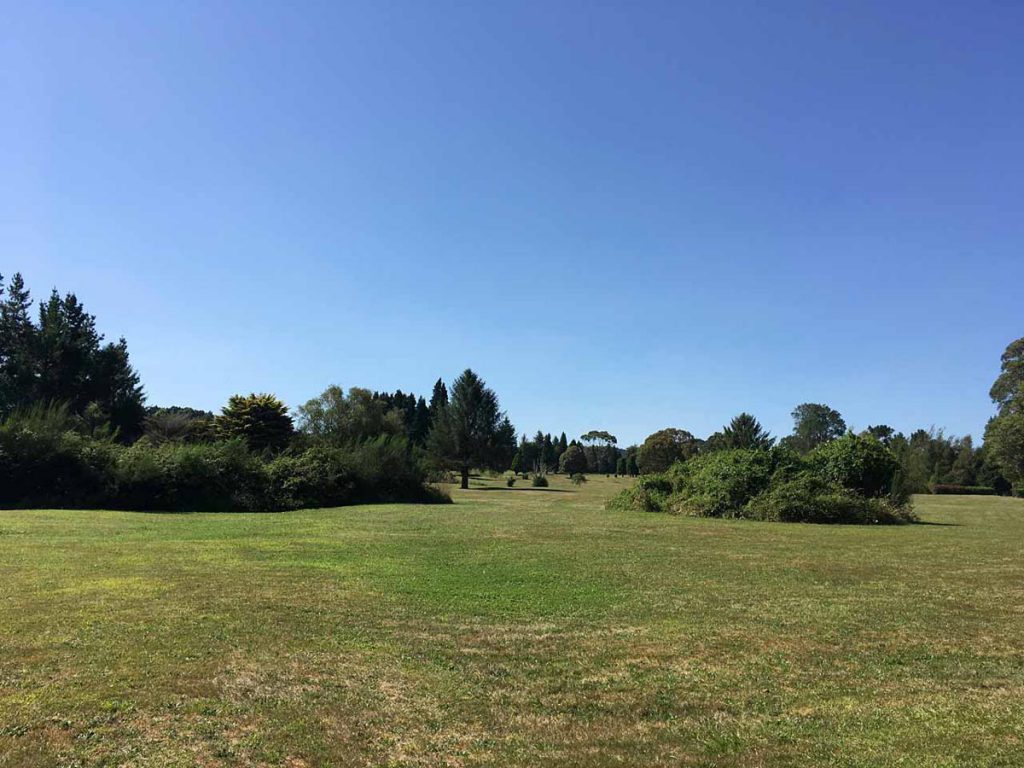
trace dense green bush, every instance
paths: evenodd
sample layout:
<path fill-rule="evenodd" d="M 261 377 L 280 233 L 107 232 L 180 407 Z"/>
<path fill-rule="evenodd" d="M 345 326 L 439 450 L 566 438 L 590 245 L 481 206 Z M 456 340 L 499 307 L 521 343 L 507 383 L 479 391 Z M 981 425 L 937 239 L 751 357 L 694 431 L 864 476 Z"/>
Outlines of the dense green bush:
<path fill-rule="evenodd" d="M 723 450 L 701 455 L 676 464 L 666 473 L 646 476 L 611 500 L 608 508 L 665 512 L 705 517 L 728 517 L 787 522 L 878 524 L 911 522 L 915 519 L 909 505 L 891 495 L 896 465 L 878 457 L 873 447 L 854 443 L 804 459 L 784 448 Z M 868 496 L 863 489 L 869 489 L 880 495 Z M 890 467 L 888 477 L 878 467 Z"/>
<path fill-rule="evenodd" d="M 668 501 L 672 511 L 703 517 L 729 517 L 742 516 L 743 509 L 752 498 L 768 488 L 776 472 L 784 472 L 799 465 L 799 457 L 783 449 L 735 449 L 703 454 L 673 468 L 669 474 L 675 477 L 673 497 Z"/>
<path fill-rule="evenodd" d="M 776 482 L 748 503 L 741 516 L 753 519 L 769 521 L 845 524 L 886 524 L 910 522 L 916 520 L 909 506 L 893 503 L 887 498 L 865 497 L 808 471 L 803 471 L 790 478 Z"/>
<path fill-rule="evenodd" d="M 869 435 L 861 436 L 849 433 L 843 436 L 819 446 L 808 455 L 807 460 L 818 475 L 847 489 L 869 498 L 888 496 L 892 490 L 894 477 L 899 467 L 897 460 L 877 439 Z"/>
<path fill-rule="evenodd" d="M 531 481 L 531 486 L 537 488 L 545 488 L 549 486 L 549 482 L 546 476 L 539 473 L 534 475 Z"/>
<path fill-rule="evenodd" d="M 66 410 L 55 408 L 16 414 L 0 424 L 0 507 L 109 508 L 170 511 L 263 511 L 377 502 L 436 502 L 451 500 L 428 485 L 418 455 L 405 438 L 380 438 L 346 446 L 311 445 L 300 452 L 269 458 L 269 454 L 251 452 L 241 439 L 201 443 L 168 442 L 157 445 L 145 439 L 130 447 L 69 431 Z"/>
<path fill-rule="evenodd" d="M 666 474 L 651 474 L 640 476 L 634 484 L 620 492 L 607 503 L 608 508 L 649 512 L 660 512 L 665 511 L 665 503 L 673 490 L 672 480 Z"/>
<path fill-rule="evenodd" d="M 931 493 L 936 494 L 975 495 L 998 495 L 997 490 L 991 487 L 983 486 L 971 486 L 951 484 L 945 484 L 937 483 L 930 487 Z"/>
<path fill-rule="evenodd" d="M 175 511 L 267 511 L 282 508 L 276 503 L 266 463 L 250 453 L 241 439 L 212 443 L 168 443 L 154 447 L 141 442 L 120 452 L 115 465 L 113 494 L 106 506 L 125 509 Z"/>

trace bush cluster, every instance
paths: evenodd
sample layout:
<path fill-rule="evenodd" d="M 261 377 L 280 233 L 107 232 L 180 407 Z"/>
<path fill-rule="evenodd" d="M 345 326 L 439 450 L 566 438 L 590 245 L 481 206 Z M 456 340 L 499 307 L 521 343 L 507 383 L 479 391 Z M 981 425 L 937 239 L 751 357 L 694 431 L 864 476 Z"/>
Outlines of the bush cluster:
<path fill-rule="evenodd" d="M 766 521 L 862 524 L 887 524 L 911 522 L 916 519 L 900 488 L 897 462 L 874 438 L 849 435 L 823 445 L 804 457 L 784 448 L 720 450 L 678 462 L 665 473 L 645 476 L 608 503 L 611 508 L 663 512 L 703 517 L 747 518 Z"/>
<path fill-rule="evenodd" d="M 60 414 L 35 414 L 30 418 L 11 418 L 0 426 L 0 506 L 82 508 L 176 511 L 268 511 L 379 502 L 433 502 L 445 500 L 442 494 L 429 486 L 417 454 L 404 437 L 383 437 L 341 447 L 315 445 L 296 452 L 277 455 L 253 453 L 241 439 L 198 443 L 169 442 L 157 444 L 142 440 L 127 448 L 108 439 L 89 437 L 63 428 Z"/>

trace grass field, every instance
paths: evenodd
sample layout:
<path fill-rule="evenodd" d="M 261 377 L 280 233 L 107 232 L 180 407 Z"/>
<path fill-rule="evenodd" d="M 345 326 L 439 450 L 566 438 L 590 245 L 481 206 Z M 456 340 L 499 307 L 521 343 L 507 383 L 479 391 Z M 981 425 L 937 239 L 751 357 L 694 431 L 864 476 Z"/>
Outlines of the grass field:
<path fill-rule="evenodd" d="M 558 477 L 547 492 L 478 481 L 451 506 L 378 506 L 260 515 L 36 511 L 0 511 L 0 766 L 653 766 L 1024 766 L 1024 501 L 981 497 L 919 497 L 918 510 L 928 524 L 889 528 L 824 527 L 680 518 L 603 510 L 603 503 L 624 481 L 596 477 L 579 491 Z"/>

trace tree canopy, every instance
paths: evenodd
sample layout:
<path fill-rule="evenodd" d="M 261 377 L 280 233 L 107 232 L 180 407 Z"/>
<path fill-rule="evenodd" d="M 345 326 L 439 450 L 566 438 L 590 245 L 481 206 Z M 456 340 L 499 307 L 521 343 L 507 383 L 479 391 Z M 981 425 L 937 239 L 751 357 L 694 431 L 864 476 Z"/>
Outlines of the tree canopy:
<path fill-rule="evenodd" d="M 839 412 L 824 404 L 804 403 L 796 407 L 792 413 L 794 429 L 792 434 L 782 440 L 785 446 L 801 453 L 807 453 L 824 443 L 842 436 L 846 431 L 846 424 Z"/>
<path fill-rule="evenodd" d="M 467 368 L 452 384 L 447 405 L 439 409 L 428 440 L 428 450 L 439 465 L 459 471 L 462 489 L 468 488 L 469 471 L 474 467 L 502 469 L 507 467 L 515 451 L 515 430 L 507 417 L 500 409 L 497 396 L 476 373 Z M 435 395 L 440 389 L 435 385 Z"/>

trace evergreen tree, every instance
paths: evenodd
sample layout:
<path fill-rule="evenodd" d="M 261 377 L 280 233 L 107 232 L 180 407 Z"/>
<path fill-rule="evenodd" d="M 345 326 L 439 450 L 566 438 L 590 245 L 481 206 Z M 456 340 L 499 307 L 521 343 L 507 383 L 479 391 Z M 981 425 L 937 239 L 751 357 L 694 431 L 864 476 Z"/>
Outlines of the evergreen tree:
<path fill-rule="evenodd" d="M 744 412 L 732 419 L 730 423 L 708 440 L 709 448 L 714 449 L 766 449 L 772 447 L 775 441 L 770 435 L 751 414 Z"/>
<path fill-rule="evenodd" d="M 425 400 L 422 396 L 417 399 L 412 422 L 412 426 L 410 430 L 410 438 L 415 445 L 425 445 L 430 429 L 430 410 Z"/>
<path fill-rule="evenodd" d="M 91 381 L 92 404 L 123 442 L 132 442 L 142 435 L 146 417 L 145 398 L 139 377 L 130 364 L 126 340 L 122 337 L 117 344 L 110 343 L 101 348 L 97 354 Z"/>
<path fill-rule="evenodd" d="M 20 273 L 14 273 L 6 290 L 0 277 L 0 331 L 0 416 L 4 416 L 16 407 L 28 404 L 37 397 L 35 375 L 38 332 L 30 316 L 32 300 Z"/>
<path fill-rule="evenodd" d="M 430 420 L 432 426 L 436 423 L 438 419 L 448 406 L 449 402 L 448 392 L 445 384 L 440 377 L 434 385 L 429 405 Z"/>
<path fill-rule="evenodd" d="M 285 447 L 293 435 L 293 423 L 286 406 L 275 396 L 268 394 L 250 394 L 249 396 L 233 395 L 216 421 L 219 435 L 227 439 L 243 439 L 252 450 L 279 450 Z"/>
<path fill-rule="evenodd" d="M 453 384 L 449 403 L 434 422 L 428 441 L 428 451 L 440 465 L 460 471 L 461 487 L 467 490 L 470 471 L 474 466 L 499 469 L 502 460 L 508 461 L 505 451 L 510 444 L 514 444 L 514 428 L 500 410 L 496 394 L 469 368 Z"/>

